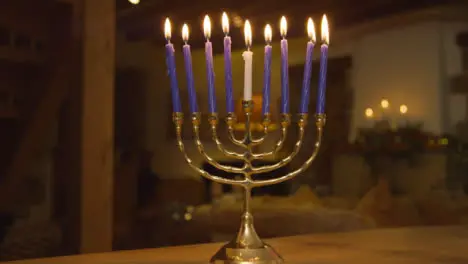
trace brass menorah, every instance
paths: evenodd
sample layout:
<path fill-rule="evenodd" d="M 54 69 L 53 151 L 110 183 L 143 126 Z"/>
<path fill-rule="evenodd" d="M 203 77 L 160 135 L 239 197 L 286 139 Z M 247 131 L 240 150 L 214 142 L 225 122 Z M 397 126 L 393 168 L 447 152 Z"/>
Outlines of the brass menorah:
<path fill-rule="evenodd" d="M 308 18 L 307 29 L 309 39 L 307 46 L 300 106 L 297 125 L 299 130 L 298 138 L 293 150 L 289 155 L 275 164 L 257 167 L 252 165 L 253 161 L 275 157 L 285 143 L 288 129 L 291 123 L 291 117 L 289 110 L 288 44 L 286 39 L 287 23 L 285 16 L 281 18 L 280 28 L 281 36 L 281 136 L 271 152 L 256 153 L 253 148 L 262 144 L 266 140 L 272 120 L 269 109 L 269 99 L 271 84 L 271 50 L 272 30 L 270 25 L 265 26 L 265 52 L 263 98 L 263 135 L 259 138 L 254 138 L 252 134 L 252 116 L 254 104 L 252 100 L 252 63 L 253 53 L 251 49 L 252 39 L 252 32 L 250 23 L 247 19 L 244 23 L 244 35 L 247 49 L 242 54 L 244 61 L 244 99 L 242 103 L 245 119 L 245 133 L 242 139 L 236 138 L 234 129 L 238 123 L 233 106 L 233 92 L 231 62 L 231 40 L 229 36 L 229 22 L 225 12 L 222 17 L 223 31 L 225 35 L 224 42 L 224 49 L 226 100 L 227 115 L 226 119 L 228 134 L 231 142 L 246 151 L 242 153 L 228 150 L 219 139 L 217 129 L 219 122 L 216 106 L 216 94 L 214 84 L 214 72 L 211 36 L 211 24 L 209 16 L 205 16 L 203 27 L 206 40 L 205 45 L 205 54 L 207 73 L 209 116 L 208 121 L 211 128 L 212 137 L 219 150 L 227 157 L 243 161 L 243 166 L 239 167 L 227 166 L 219 163 L 207 154 L 200 139 L 201 114 L 198 109 L 192 67 L 189 39 L 189 30 L 186 23 L 182 28 L 182 37 L 184 41 L 183 51 L 190 104 L 191 118 L 195 142 L 200 154 L 213 166 L 221 170 L 243 176 L 239 179 L 230 179 L 210 174 L 193 163 L 185 151 L 182 133 L 183 117 L 176 74 L 174 48 L 171 42 L 171 22 L 166 19 L 164 32 L 167 40 L 166 49 L 166 60 L 172 95 L 173 117 L 176 130 L 178 146 L 184 155 L 187 162 L 197 173 L 208 179 L 221 184 L 227 184 L 244 188 L 245 194 L 240 228 L 238 234 L 233 240 L 222 247 L 211 259 L 211 263 L 240 264 L 277 264 L 285 262 L 274 249 L 260 239 L 255 230 L 251 208 L 251 192 L 253 188 L 277 184 L 291 179 L 303 172 L 310 166 L 317 156 L 321 144 L 325 118 L 324 110 L 329 36 L 328 31 L 328 24 L 325 14 L 322 19 L 322 38 L 318 92 L 317 100 L 316 119 L 317 136 L 313 153 L 301 167 L 278 178 L 263 180 L 255 179 L 254 175 L 271 172 L 284 166 L 291 162 L 298 153 L 303 143 L 308 117 L 309 90 L 312 69 L 313 51 L 315 44 L 315 29 L 312 19 Z"/>
<path fill-rule="evenodd" d="M 229 113 L 226 118 L 227 128 L 230 140 L 236 145 L 246 150 L 242 153 L 227 150 L 218 137 L 217 127 L 219 122 L 218 115 L 214 113 L 211 114 L 208 121 L 211 128 L 212 138 L 221 152 L 228 157 L 243 161 L 244 165 L 240 167 L 233 167 L 220 164 L 207 154 L 200 139 L 200 128 L 201 122 L 200 113 L 193 113 L 191 117 L 195 143 L 201 155 L 213 166 L 224 171 L 241 175 L 244 179 L 229 179 L 210 174 L 194 164 L 185 151 L 182 136 L 182 127 L 184 120 L 182 112 L 174 112 L 173 119 L 176 130 L 178 146 L 184 155 L 187 162 L 196 172 L 208 179 L 218 183 L 242 187 L 244 191 L 243 212 L 241 218 L 241 225 L 236 237 L 230 242 L 223 246 L 211 259 L 211 263 L 275 264 L 284 263 L 282 257 L 270 246 L 262 241 L 257 234 L 254 227 L 253 218 L 250 205 L 252 188 L 277 184 L 291 179 L 303 172 L 310 166 L 317 156 L 321 144 L 323 131 L 325 123 L 325 114 L 316 114 L 316 127 L 317 133 L 314 150 L 311 155 L 301 167 L 281 177 L 265 180 L 255 180 L 254 175 L 272 171 L 288 164 L 298 153 L 303 143 L 308 118 L 308 114 L 298 114 L 298 138 L 291 153 L 286 157 L 280 160 L 276 164 L 258 167 L 252 165 L 253 160 L 262 160 L 275 156 L 283 146 L 287 135 L 288 128 L 291 123 L 291 114 L 281 114 L 281 135 L 271 152 L 255 153 L 252 148 L 263 143 L 268 134 L 268 128 L 271 123 L 270 115 L 266 113 L 263 119 L 263 135 L 259 138 L 252 138 L 251 119 L 254 105 L 252 101 L 243 101 L 243 108 L 245 116 L 245 134 L 243 139 L 236 138 L 234 128 L 237 122 L 235 114 Z"/>

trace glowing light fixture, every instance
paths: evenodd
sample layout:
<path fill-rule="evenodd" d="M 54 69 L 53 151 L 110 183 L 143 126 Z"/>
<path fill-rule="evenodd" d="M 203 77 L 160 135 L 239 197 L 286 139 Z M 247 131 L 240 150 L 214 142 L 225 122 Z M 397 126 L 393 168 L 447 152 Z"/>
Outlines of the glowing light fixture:
<path fill-rule="evenodd" d="M 389 101 L 387 99 L 383 99 L 381 102 L 381 107 L 384 109 L 388 109 L 389 107 Z"/>
<path fill-rule="evenodd" d="M 374 112 L 372 108 L 367 108 L 365 111 L 365 116 L 368 118 L 372 118 L 374 116 Z"/>

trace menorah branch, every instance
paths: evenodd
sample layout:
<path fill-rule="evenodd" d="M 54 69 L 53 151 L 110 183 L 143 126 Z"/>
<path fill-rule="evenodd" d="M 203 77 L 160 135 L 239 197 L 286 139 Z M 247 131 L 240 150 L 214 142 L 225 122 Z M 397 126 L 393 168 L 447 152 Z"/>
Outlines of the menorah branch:
<path fill-rule="evenodd" d="M 228 113 L 227 117 L 226 118 L 226 122 L 228 129 L 228 136 L 232 143 L 238 146 L 245 148 L 247 148 L 248 147 L 244 144 L 244 140 L 240 140 L 236 139 L 234 131 L 234 126 L 237 122 L 237 118 L 235 114 L 233 113 Z"/>
<path fill-rule="evenodd" d="M 244 156 L 243 154 L 232 151 L 227 150 L 223 145 L 218 136 L 217 129 L 218 123 L 219 123 L 217 114 L 211 114 L 209 118 L 209 122 L 211 127 L 212 137 L 213 141 L 216 143 L 218 150 L 222 152 L 225 156 L 236 159 L 240 160 L 244 160 Z"/>
<path fill-rule="evenodd" d="M 228 184 L 238 186 L 244 186 L 247 181 L 243 180 L 226 179 L 219 176 L 212 175 L 204 170 L 196 166 L 186 153 L 182 137 L 183 114 L 184 113 L 178 112 L 173 113 L 173 121 L 175 126 L 177 139 L 177 143 L 180 150 L 183 154 L 185 159 L 189 166 L 202 176 L 208 179 L 221 184 Z"/>
<path fill-rule="evenodd" d="M 200 154 L 204 157 L 207 162 L 218 169 L 233 173 L 243 173 L 244 169 L 245 168 L 240 168 L 236 167 L 223 165 L 214 160 L 214 159 L 207 154 L 200 139 L 200 131 L 201 117 L 200 113 L 193 113 L 192 116 L 192 121 L 194 136 L 195 142 L 198 150 Z"/>
<path fill-rule="evenodd" d="M 256 146 L 260 145 L 265 141 L 268 136 L 269 132 L 269 127 L 271 123 L 271 114 L 269 113 L 265 113 L 262 123 L 263 131 L 263 135 L 259 138 L 251 138 L 251 146 Z"/>
<path fill-rule="evenodd" d="M 313 162 L 316 158 L 318 154 L 322 142 L 323 134 L 323 129 L 326 122 L 326 118 L 325 114 L 318 114 L 316 117 L 317 136 L 314 150 L 311 156 L 307 160 L 300 168 L 285 175 L 281 177 L 273 179 L 253 181 L 251 184 L 253 188 L 258 187 L 276 184 L 289 180 L 295 177 L 306 170 Z"/>
<path fill-rule="evenodd" d="M 299 119 L 298 126 L 299 130 L 298 134 L 298 138 L 294 146 L 292 153 L 285 158 L 282 159 L 278 162 L 272 165 L 262 166 L 263 167 L 252 168 L 253 173 L 257 174 L 262 173 L 269 172 L 275 170 L 284 166 L 293 160 L 293 159 L 298 153 L 299 152 L 302 145 L 305 131 L 305 128 L 307 124 L 307 114 L 301 114 L 299 115 Z"/>
<path fill-rule="evenodd" d="M 261 160 L 261 159 L 265 159 L 270 157 L 274 157 L 282 148 L 284 145 L 285 140 L 287 136 L 287 131 L 290 124 L 290 115 L 288 114 L 282 114 L 281 129 L 281 134 L 280 138 L 275 145 L 273 150 L 269 152 L 261 153 L 253 153 L 252 155 L 252 159 Z M 269 124 L 264 124 L 264 126 L 269 126 Z"/>

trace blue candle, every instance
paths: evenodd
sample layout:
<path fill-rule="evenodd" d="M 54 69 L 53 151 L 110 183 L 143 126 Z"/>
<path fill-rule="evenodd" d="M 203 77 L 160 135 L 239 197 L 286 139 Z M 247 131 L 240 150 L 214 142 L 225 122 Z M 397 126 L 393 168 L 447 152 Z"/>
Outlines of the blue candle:
<path fill-rule="evenodd" d="M 165 47 L 166 49 L 166 63 L 170 80 L 170 84 L 172 97 L 173 112 L 182 112 L 181 104 L 180 99 L 177 78 L 176 73 L 174 49 L 173 44 L 170 43 L 171 33 L 171 28 L 169 19 L 166 19 L 165 26 L 165 36 L 168 42 Z"/>
<path fill-rule="evenodd" d="M 315 33 L 313 21 L 309 18 L 307 26 L 308 33 L 310 40 L 307 44 L 306 55 L 304 70 L 303 85 L 302 84 L 301 99 L 299 112 L 304 114 L 308 113 L 308 107 L 310 99 L 310 84 L 312 69 L 313 50 L 315 45 Z"/>
<path fill-rule="evenodd" d="M 189 36 L 189 32 L 188 27 L 185 23 L 182 29 L 182 34 L 185 44 L 183 47 L 183 53 L 185 65 L 185 69 L 187 82 L 187 86 L 189 98 L 190 112 L 193 113 L 198 112 L 197 98 L 194 83 L 192 64 L 191 51 L 190 45 L 187 44 Z"/>
<path fill-rule="evenodd" d="M 206 61 L 207 79 L 208 89 L 209 113 L 216 113 L 216 99 L 214 81 L 214 72 L 213 61 L 212 48 L 212 44 L 209 40 L 211 33 L 211 25 L 209 17 L 205 15 L 204 24 L 204 30 L 205 36 L 207 40 L 205 44 L 205 53 Z"/>
<path fill-rule="evenodd" d="M 270 113 L 270 104 L 271 70 L 272 50 L 272 46 L 270 45 L 272 38 L 272 31 L 270 25 L 266 25 L 265 30 L 265 40 L 266 42 L 264 60 L 264 77 L 263 96 L 262 103 L 263 101 L 262 114 L 264 115 Z"/>
<path fill-rule="evenodd" d="M 285 114 L 289 113 L 289 87 L 288 64 L 288 43 L 286 39 L 285 39 L 287 31 L 287 25 L 286 18 L 282 16 L 280 26 L 281 24 L 280 30 L 281 28 L 281 34 L 283 38 L 281 41 L 281 113 Z"/>
<path fill-rule="evenodd" d="M 328 22 L 326 17 L 324 14 L 322 21 L 321 30 L 322 36 L 322 40 L 323 44 L 321 46 L 320 66 L 318 92 L 316 114 L 323 114 L 325 111 L 325 101 L 326 87 L 326 83 L 328 52 L 329 37 L 328 26 Z"/>
<path fill-rule="evenodd" d="M 231 39 L 228 35 L 229 31 L 229 21 L 226 13 L 223 13 L 222 18 L 222 22 L 223 32 L 225 33 L 224 44 L 224 55 L 225 77 L 226 99 L 226 109 L 228 113 L 233 113 L 234 111 L 233 85 L 232 78 L 232 73 L 231 50 Z"/>

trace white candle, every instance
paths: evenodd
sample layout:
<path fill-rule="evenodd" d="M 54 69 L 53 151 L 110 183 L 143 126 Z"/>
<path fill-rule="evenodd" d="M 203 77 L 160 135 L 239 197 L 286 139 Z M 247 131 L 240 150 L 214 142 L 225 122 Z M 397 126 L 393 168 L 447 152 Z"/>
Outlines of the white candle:
<path fill-rule="evenodd" d="M 244 68 L 244 101 L 248 101 L 252 100 L 252 68 L 253 52 L 249 50 L 251 45 L 252 39 L 252 35 L 251 28 L 250 24 L 248 20 L 245 21 L 244 30 L 245 40 L 247 48 L 247 49 L 243 54 L 243 58 L 245 63 Z"/>

